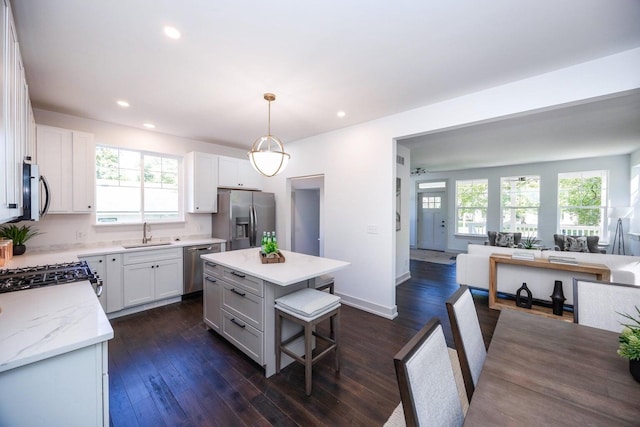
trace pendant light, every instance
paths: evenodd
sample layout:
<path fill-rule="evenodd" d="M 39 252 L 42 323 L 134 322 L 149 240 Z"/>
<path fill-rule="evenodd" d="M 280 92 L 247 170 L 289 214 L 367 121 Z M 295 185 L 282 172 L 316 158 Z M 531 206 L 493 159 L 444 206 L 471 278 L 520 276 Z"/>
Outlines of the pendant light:
<path fill-rule="evenodd" d="M 269 102 L 268 131 L 267 135 L 257 138 L 253 144 L 251 151 L 248 154 L 251 164 L 256 171 L 267 177 L 271 177 L 276 175 L 284 170 L 291 156 L 285 152 L 283 145 L 279 138 L 271 135 L 270 128 L 270 103 L 276 99 L 275 94 L 269 93 L 265 93 L 263 98 Z"/>

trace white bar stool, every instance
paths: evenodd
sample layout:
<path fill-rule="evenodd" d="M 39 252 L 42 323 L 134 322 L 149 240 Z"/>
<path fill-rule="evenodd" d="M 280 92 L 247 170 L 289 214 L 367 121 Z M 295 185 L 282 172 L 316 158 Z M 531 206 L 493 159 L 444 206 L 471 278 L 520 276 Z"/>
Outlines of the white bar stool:
<path fill-rule="evenodd" d="M 276 373 L 280 373 L 282 352 L 286 354 L 305 366 L 305 390 L 307 395 L 311 395 L 312 385 L 312 365 L 335 350 L 335 369 L 339 372 L 339 325 L 341 298 L 315 289 L 305 288 L 279 298 L 275 300 L 275 318 Z M 282 342 L 282 318 L 303 326 L 303 330 Z M 314 331 L 315 325 L 327 319 L 331 319 L 335 327 L 333 338 L 324 336 Z M 287 345 L 304 335 L 305 353 L 303 358 L 287 348 Z M 313 352 L 313 336 L 331 344 L 314 357 Z"/>

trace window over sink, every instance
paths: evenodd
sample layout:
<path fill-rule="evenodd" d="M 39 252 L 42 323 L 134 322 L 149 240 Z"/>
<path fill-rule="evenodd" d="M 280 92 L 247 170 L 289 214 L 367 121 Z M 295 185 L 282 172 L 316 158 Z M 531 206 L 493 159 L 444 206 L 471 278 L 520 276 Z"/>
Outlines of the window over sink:
<path fill-rule="evenodd" d="M 101 224 L 128 224 L 148 221 L 159 222 L 180 221 L 184 219 L 180 178 L 181 157 L 143 151 L 96 145 L 96 223 Z"/>

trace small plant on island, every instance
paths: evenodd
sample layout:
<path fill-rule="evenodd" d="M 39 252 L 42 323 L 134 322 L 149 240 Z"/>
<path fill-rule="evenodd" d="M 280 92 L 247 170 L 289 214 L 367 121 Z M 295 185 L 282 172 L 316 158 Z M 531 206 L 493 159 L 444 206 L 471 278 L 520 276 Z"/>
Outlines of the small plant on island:
<path fill-rule="evenodd" d="M 630 323 L 621 323 L 625 327 L 620 336 L 619 337 L 619 348 L 617 352 L 619 355 L 631 361 L 640 361 L 640 309 L 636 306 L 638 318 L 635 318 L 628 314 L 618 313 L 632 322 Z"/>
<path fill-rule="evenodd" d="M 277 254 L 278 250 L 278 246 L 276 242 L 271 241 L 264 244 L 264 253 L 268 256 L 271 254 Z"/>

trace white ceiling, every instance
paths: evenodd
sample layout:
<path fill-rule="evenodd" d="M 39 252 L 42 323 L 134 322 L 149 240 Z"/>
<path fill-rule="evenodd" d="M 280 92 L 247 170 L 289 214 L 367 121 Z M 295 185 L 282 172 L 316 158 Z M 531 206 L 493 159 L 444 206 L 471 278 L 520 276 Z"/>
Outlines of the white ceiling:
<path fill-rule="evenodd" d="M 286 142 L 352 125 L 623 51 L 640 46 L 640 0 L 469 0 L 389 1 L 353 0 L 346 2 L 277 0 L 268 1 L 156 0 L 85 1 L 13 0 L 14 14 L 32 102 L 34 107 L 141 128 L 143 122 L 155 122 L 158 132 L 248 149 L 256 137 L 267 132 L 267 102 L 262 99 L 263 92 L 274 92 L 278 98 L 272 105 L 272 132 Z M 550 152 L 545 144 L 550 144 L 558 154 L 579 149 L 597 155 L 603 139 L 585 149 L 585 137 L 600 132 L 598 128 L 578 133 L 571 118 L 576 114 L 568 111 L 518 119 L 457 130 L 404 143 L 415 145 L 411 165 L 424 165 L 433 170 L 460 167 L 451 156 L 481 145 L 488 159 L 476 158 L 476 164 L 514 155 L 500 143 L 493 154 L 482 145 L 486 142 L 502 140 L 504 144 L 524 143 L 522 126 L 533 121 L 535 137 L 529 151 L 514 153 L 533 161 Z M 183 35 L 179 41 L 167 39 L 161 31 L 166 24 L 175 25 Z M 640 118 L 637 93 L 622 102 L 633 109 L 625 115 Z M 629 117 L 614 117 L 605 125 L 608 130 L 629 126 Z M 601 118 L 588 107 L 581 107 L 582 125 L 594 125 L 592 118 Z M 126 99 L 132 106 L 125 110 L 115 104 L 117 99 Z M 603 108 L 625 114 L 625 110 L 610 103 Z M 549 124 L 558 132 L 553 135 L 543 135 Z M 637 123 L 628 133 L 635 134 L 636 147 L 639 133 Z M 630 152 L 628 141 L 615 149 Z M 336 111 L 345 110 L 346 118 L 337 118 Z M 421 160 L 421 153 L 428 153 L 428 161 Z"/>

